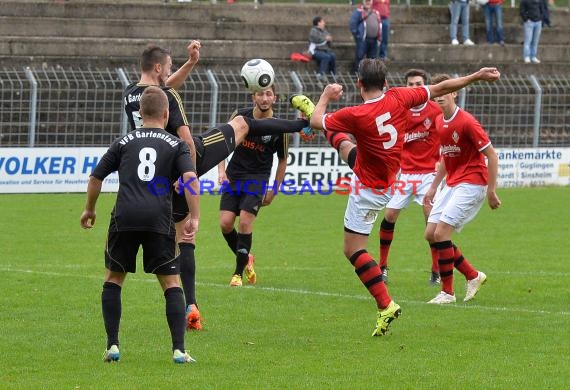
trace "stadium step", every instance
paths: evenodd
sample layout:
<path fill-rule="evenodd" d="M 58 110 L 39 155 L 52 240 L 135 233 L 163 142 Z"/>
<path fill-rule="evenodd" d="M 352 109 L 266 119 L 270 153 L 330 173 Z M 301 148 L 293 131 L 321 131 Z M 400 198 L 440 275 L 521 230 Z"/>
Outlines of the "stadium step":
<path fill-rule="evenodd" d="M 171 48 L 176 64 L 184 60 L 186 43 L 192 38 L 202 39 L 203 47 L 199 67 L 217 68 L 241 66 L 246 59 L 259 57 L 267 59 L 277 68 L 312 71 L 316 68 L 314 62 L 306 64 L 289 61 L 289 54 L 306 50 L 308 34 L 313 16 L 321 14 L 327 21 L 327 26 L 333 36 L 339 71 L 348 71 L 354 58 L 355 44 L 348 30 L 348 18 L 353 7 L 346 4 L 291 3 L 283 4 L 264 4 L 255 9 L 252 2 L 214 5 L 207 1 L 186 3 L 154 1 L 126 1 L 93 0 L 78 2 L 56 2 L 44 0 L 4 1 L 0 10 L 0 58 L 5 66 L 22 66 L 41 63 L 57 64 L 121 66 L 136 65 L 141 52 L 146 45 L 152 42 Z M 446 6 L 392 5 L 391 30 L 389 53 L 390 70 L 400 72 L 410 67 L 420 67 L 432 72 L 461 73 L 472 71 L 473 67 L 495 65 L 505 72 L 523 74 L 538 72 L 567 74 L 567 60 L 570 56 L 570 29 L 567 25 L 568 9 L 552 10 L 552 21 L 555 27 L 543 29 L 539 54 L 542 63 L 538 66 L 522 64 L 522 33 L 517 8 L 504 7 L 505 46 L 486 44 L 482 9 L 472 6 L 472 37 L 478 45 L 471 47 L 451 47 L 448 35 L 449 13 Z M 279 23 L 273 23 L 275 15 L 279 15 Z"/>
<path fill-rule="evenodd" d="M 158 37 L 162 39 L 181 39 L 179 24 L 157 24 L 148 19 L 134 20 L 125 20 L 106 18 L 91 18 L 87 27 L 85 20 L 60 17 L 52 17 L 48 18 L 0 16 L 0 36 L 37 37 L 102 38 L 115 37 L 152 40 Z M 203 39 L 226 39 L 230 36 L 232 40 L 280 40 L 285 36 L 292 42 L 299 42 L 300 50 L 305 49 L 309 27 L 294 24 L 298 21 L 286 21 L 277 25 L 273 23 L 247 23 L 228 20 L 202 22 L 192 27 L 193 36 Z M 401 43 L 416 44 L 420 42 L 426 44 L 449 44 L 449 34 L 447 26 L 437 25 L 431 24 L 396 24 L 391 28 L 390 44 L 397 44 Z M 563 42 L 570 33 L 570 28 L 556 28 L 544 28 L 540 38 L 545 42 Z M 332 25 L 329 30 L 334 38 L 335 46 L 339 43 L 347 43 L 354 47 L 353 37 L 347 33 L 346 26 Z M 508 44 L 520 44 L 523 40 L 523 32 L 520 26 L 509 25 L 504 28 L 505 39 Z M 486 44 L 485 27 L 482 23 L 472 24 L 472 39 L 478 44 Z M 30 29 L 30 25 L 34 25 L 34 29 Z"/>

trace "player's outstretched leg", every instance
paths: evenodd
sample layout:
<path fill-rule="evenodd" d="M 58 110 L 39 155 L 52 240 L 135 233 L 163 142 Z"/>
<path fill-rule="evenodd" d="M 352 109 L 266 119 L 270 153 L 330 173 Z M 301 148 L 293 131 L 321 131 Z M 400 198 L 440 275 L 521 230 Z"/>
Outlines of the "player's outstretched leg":
<path fill-rule="evenodd" d="M 234 125 L 236 121 L 238 126 L 244 126 L 239 122 L 245 122 L 247 134 L 254 136 L 274 135 L 278 135 L 286 133 L 294 133 L 300 131 L 309 125 L 309 120 L 300 118 L 295 120 L 290 120 L 275 118 L 255 119 L 247 117 L 236 116 L 229 123 L 236 131 L 236 138 L 238 138 L 238 130 Z"/>
<path fill-rule="evenodd" d="M 307 96 L 298 94 L 294 94 L 289 98 L 292 107 L 300 111 L 309 121 L 315 108 L 315 105 Z M 307 128 L 302 129 L 300 133 L 301 138 L 305 141 L 310 141 L 315 138 L 316 133 L 309 127 L 305 127 Z"/>
<path fill-rule="evenodd" d="M 306 118 L 310 120 L 311 116 L 315 109 L 315 105 L 307 96 L 300 94 L 291 95 L 289 99 L 292 107 L 298 110 L 306 116 Z"/>

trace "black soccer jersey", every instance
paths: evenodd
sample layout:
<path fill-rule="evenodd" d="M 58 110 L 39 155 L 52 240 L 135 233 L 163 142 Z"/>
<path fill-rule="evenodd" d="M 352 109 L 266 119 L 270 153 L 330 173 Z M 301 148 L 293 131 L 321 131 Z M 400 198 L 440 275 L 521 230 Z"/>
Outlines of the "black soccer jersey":
<path fill-rule="evenodd" d="M 149 86 L 148 84 L 133 83 L 127 87 L 123 93 L 123 101 L 124 107 L 130 126 L 131 130 L 142 127 L 143 123 L 140 113 L 140 99 L 145 88 Z M 184 111 L 181 98 L 177 91 L 171 88 L 165 87 L 161 87 L 168 97 L 169 107 L 169 119 L 165 130 L 178 138 L 177 129 L 182 125 L 190 126 Z"/>
<path fill-rule="evenodd" d="M 243 180 L 248 180 L 267 181 L 270 176 L 273 163 L 273 154 L 276 152 L 279 158 L 286 157 L 288 152 L 288 134 L 282 134 L 278 135 L 256 136 L 248 135 L 242 143 L 236 147 L 232 157 L 226 169 L 226 173 L 230 181 Z M 233 116 L 238 115 L 253 118 L 253 108 L 244 108 L 236 111 Z"/>
<path fill-rule="evenodd" d="M 182 174 L 189 171 L 194 171 L 194 167 L 191 161 L 189 149 L 186 143 L 160 129 L 148 128 L 142 128 L 133 131 L 113 142 L 92 173 L 94 177 L 101 180 L 114 171 L 118 171 L 120 183 L 116 203 L 111 216 L 110 231 L 149 231 L 171 235 L 175 232 L 172 216 L 171 193 L 169 189 L 172 182 Z"/>

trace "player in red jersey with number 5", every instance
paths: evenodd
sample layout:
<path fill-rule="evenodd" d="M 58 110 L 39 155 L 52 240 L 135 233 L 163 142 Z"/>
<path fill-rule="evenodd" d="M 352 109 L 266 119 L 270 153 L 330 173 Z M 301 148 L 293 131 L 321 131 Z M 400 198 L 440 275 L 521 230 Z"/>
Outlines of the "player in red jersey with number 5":
<path fill-rule="evenodd" d="M 411 108 L 408 112 L 409 117 L 403 145 L 401 161 L 401 169 L 397 184 L 398 188 L 394 188 L 392 197 L 386 206 L 384 217 L 380 225 L 379 239 L 380 243 L 380 266 L 384 282 L 388 283 L 388 255 L 394 235 L 395 225 L 401 211 L 413 201 L 423 207 L 424 219 L 426 223 L 431 209 L 431 205 L 423 205 L 423 197 L 430 187 L 435 175 L 436 165 L 440 156 L 439 150 L 440 146 L 435 124 L 435 118 L 442 113 L 437 103 L 430 100 L 417 107 Z M 337 150 L 341 159 L 347 163 L 352 170 L 356 160 L 356 145 L 348 135 L 344 133 L 322 130 L 331 146 Z M 427 73 L 420 69 L 409 69 L 405 74 L 406 86 L 411 88 L 420 87 L 427 84 Z M 436 285 L 440 283 L 437 249 L 429 242 L 431 255 L 431 270 L 430 285 Z"/>
<path fill-rule="evenodd" d="M 291 104 L 309 117 L 313 129 L 350 133 L 356 138 L 357 155 L 351 185 L 351 189 L 344 220 L 344 254 L 349 259 L 361 281 L 375 299 L 378 309 L 376 325 L 372 336 L 380 336 L 386 333 L 391 322 L 401 314 L 401 308 L 391 298 L 383 281 L 380 268 L 366 249 L 368 238 L 378 214 L 390 199 L 390 187 L 394 182 L 400 167 L 400 160 L 405 130 L 408 126 L 408 110 L 427 102 L 430 98 L 445 95 L 480 80 L 496 81 L 501 75 L 496 68 L 484 68 L 470 75 L 427 87 L 413 88 L 403 87 L 390 89 L 383 93 L 386 82 L 386 65 L 379 59 L 364 59 L 359 64 L 357 81 L 364 103 L 358 106 L 346 107 L 332 113 L 325 113 L 329 101 L 339 100 L 342 95 L 342 85 L 332 84 L 326 86 L 316 106 L 305 96 L 299 95 L 291 97 Z"/>
<path fill-rule="evenodd" d="M 435 99 L 444 113 L 436 118 L 436 125 L 441 144 L 442 162 L 430 189 L 424 198 L 424 204 L 431 204 L 436 196 L 425 233 L 426 240 L 434 243 L 438 253 L 442 290 L 436 297 L 428 302 L 432 304 L 447 304 L 456 302 L 453 286 L 453 268 L 457 268 L 467 279 L 467 287 L 464 301 L 472 300 L 486 279 L 486 275 L 476 270 L 464 257 L 459 249 L 451 240 L 454 231 L 459 231 L 476 216 L 487 196 L 490 209 L 497 209 L 501 203 L 496 193 L 498 158 L 489 138 L 480 124 L 473 116 L 456 105 L 455 100 L 457 94 L 454 92 Z M 447 75 L 437 75 L 432 79 L 445 82 L 452 79 Z M 436 194 L 436 190 L 446 174 L 446 183 L 442 190 Z M 485 156 L 489 162 L 485 164 Z"/>

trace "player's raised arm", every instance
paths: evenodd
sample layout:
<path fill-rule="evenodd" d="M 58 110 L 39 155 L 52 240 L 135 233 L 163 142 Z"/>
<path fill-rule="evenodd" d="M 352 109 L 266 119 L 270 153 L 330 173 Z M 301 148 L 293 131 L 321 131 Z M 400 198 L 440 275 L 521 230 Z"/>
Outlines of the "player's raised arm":
<path fill-rule="evenodd" d="M 469 75 L 457 78 L 449 79 L 437 84 L 428 86 L 430 93 L 430 97 L 433 98 L 445 95 L 449 93 L 457 91 L 477 81 L 485 81 L 492 82 L 497 81 L 500 77 L 500 72 L 495 68 L 481 68 L 480 70 Z"/>
<path fill-rule="evenodd" d="M 200 56 L 200 51 L 201 45 L 200 41 L 196 40 L 191 40 L 187 47 L 188 55 L 188 59 L 176 72 L 169 76 L 166 82 L 166 86 L 178 89 L 182 86 L 192 70 L 199 60 Z"/>
<path fill-rule="evenodd" d="M 326 112 L 326 109 L 330 101 L 337 101 L 342 96 L 343 90 L 342 86 L 339 84 L 328 84 L 324 89 L 319 99 L 311 116 L 310 120 L 310 124 L 313 129 L 319 130 L 323 130 L 322 121 L 323 117 Z"/>

